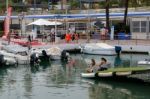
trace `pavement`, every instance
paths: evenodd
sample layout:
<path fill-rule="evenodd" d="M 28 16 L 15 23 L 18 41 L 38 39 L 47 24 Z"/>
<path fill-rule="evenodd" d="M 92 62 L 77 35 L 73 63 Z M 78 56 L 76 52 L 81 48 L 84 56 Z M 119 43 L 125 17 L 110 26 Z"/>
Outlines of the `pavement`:
<path fill-rule="evenodd" d="M 144 40 L 143 39 L 139 40 L 135 39 L 137 40 L 106 40 L 92 39 L 86 40 L 88 39 L 79 39 L 78 41 L 74 40 L 75 41 L 70 41 L 68 44 L 77 44 L 92 43 L 106 43 L 112 45 L 139 45 L 146 46 L 150 46 L 150 39 Z M 56 45 L 67 44 L 65 41 L 64 39 L 62 40 L 60 40 L 60 39 L 55 42 L 51 42 L 47 40 L 37 39 L 36 40 L 45 44 L 52 45 Z M 22 39 L 21 39 L 18 41 L 27 41 Z M 0 43 L 2 43 L 2 41 L 0 38 Z"/>
<path fill-rule="evenodd" d="M 101 40 L 91 39 L 89 40 L 85 39 L 81 39 L 77 41 L 73 41 L 69 42 L 70 44 L 75 43 L 83 44 L 86 43 L 106 43 L 112 45 L 139 45 L 146 46 L 150 46 L 150 40 Z M 65 40 L 60 40 L 54 43 L 45 41 L 47 42 L 44 43 L 51 44 L 53 44 L 51 45 L 56 44 L 62 44 L 66 43 Z"/>

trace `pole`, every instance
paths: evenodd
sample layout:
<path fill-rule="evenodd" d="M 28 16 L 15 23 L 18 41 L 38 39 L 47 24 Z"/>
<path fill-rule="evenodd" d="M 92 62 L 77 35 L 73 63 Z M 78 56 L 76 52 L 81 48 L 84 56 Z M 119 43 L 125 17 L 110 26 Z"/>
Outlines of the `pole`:
<path fill-rule="evenodd" d="M 67 9 L 65 9 L 66 19 L 65 18 L 66 24 L 66 33 L 67 33 L 69 28 L 67 20 L 67 12 L 68 14 Z M 67 1 L 65 0 L 65 6 L 67 3 Z"/>
<path fill-rule="evenodd" d="M 128 9 L 128 4 L 129 0 L 125 0 L 125 6 L 124 19 L 124 25 L 126 26 L 127 17 Z"/>
<path fill-rule="evenodd" d="M 87 43 L 89 43 L 90 38 L 90 34 L 91 30 L 89 29 L 91 29 L 90 24 L 90 20 L 89 11 L 91 7 L 90 4 L 90 0 L 88 0 L 89 4 L 87 11 L 87 22 L 88 20 L 87 24 L 88 22 L 87 27 Z"/>
<path fill-rule="evenodd" d="M 58 43 L 57 33 L 57 29 L 56 20 L 56 15 L 55 17 L 55 34 L 54 32 L 55 38 L 55 43 Z"/>
<path fill-rule="evenodd" d="M 80 11 L 82 10 L 82 6 L 81 3 L 82 5 L 81 0 L 80 1 Z"/>
<path fill-rule="evenodd" d="M 109 0 L 106 0 L 106 8 L 105 6 L 106 12 L 106 28 L 108 29 L 108 33 L 110 33 L 109 18 Z"/>
<path fill-rule="evenodd" d="M 8 14 L 8 0 L 6 0 L 6 14 Z"/>

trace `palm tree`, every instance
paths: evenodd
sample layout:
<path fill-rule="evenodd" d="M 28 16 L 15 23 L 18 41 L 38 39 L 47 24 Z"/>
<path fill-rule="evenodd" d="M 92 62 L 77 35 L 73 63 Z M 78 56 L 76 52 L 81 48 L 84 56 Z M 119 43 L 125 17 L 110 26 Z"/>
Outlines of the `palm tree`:
<path fill-rule="evenodd" d="M 125 0 L 125 6 L 124 19 L 124 25 L 126 26 L 127 17 L 128 9 L 129 0 Z"/>
<path fill-rule="evenodd" d="M 104 1 L 106 2 L 105 11 L 106 9 L 106 28 L 108 29 L 108 33 L 110 33 L 109 18 L 109 0 Z"/>

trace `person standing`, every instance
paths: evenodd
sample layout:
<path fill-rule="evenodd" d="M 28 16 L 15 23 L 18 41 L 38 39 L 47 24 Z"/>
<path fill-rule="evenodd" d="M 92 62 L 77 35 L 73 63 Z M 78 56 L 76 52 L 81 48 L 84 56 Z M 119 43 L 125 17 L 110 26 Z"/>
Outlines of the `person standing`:
<path fill-rule="evenodd" d="M 67 32 L 65 36 L 65 39 L 67 43 L 69 43 L 71 39 L 71 34 Z"/>
<path fill-rule="evenodd" d="M 74 35 L 76 42 L 77 43 L 78 43 L 79 35 L 79 34 L 75 32 Z"/>

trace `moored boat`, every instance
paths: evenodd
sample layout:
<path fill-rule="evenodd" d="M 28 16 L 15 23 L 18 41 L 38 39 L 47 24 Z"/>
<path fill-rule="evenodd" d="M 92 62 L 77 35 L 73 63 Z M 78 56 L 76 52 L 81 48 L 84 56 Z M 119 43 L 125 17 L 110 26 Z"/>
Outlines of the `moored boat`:
<path fill-rule="evenodd" d="M 69 54 L 70 53 L 68 53 L 64 50 L 60 49 L 62 48 L 56 47 L 52 47 L 46 50 L 46 51 L 49 56 L 50 54 L 50 59 L 53 60 L 68 60 Z"/>
<path fill-rule="evenodd" d="M 81 77 L 86 78 L 96 78 L 94 77 L 98 78 L 96 77 L 103 78 L 108 78 L 112 77 L 110 78 L 121 77 L 127 77 L 133 74 L 138 74 L 142 73 L 146 71 L 150 71 L 150 68 L 144 67 L 130 67 L 126 68 L 111 68 L 107 70 L 101 71 L 97 71 L 95 74 L 94 72 L 90 73 L 81 73 Z"/>
<path fill-rule="evenodd" d="M 4 54 L 4 57 L 14 58 L 16 60 L 17 64 L 29 64 L 29 62 L 30 58 L 26 52 L 10 53 L 6 51 L 2 50 L 0 52 L 3 56 Z"/>
<path fill-rule="evenodd" d="M 118 47 L 117 45 L 117 47 L 109 45 L 105 43 L 98 43 L 94 44 L 96 43 L 90 43 L 92 44 L 87 44 L 83 47 L 81 47 L 81 51 L 84 53 L 89 54 L 93 54 L 108 55 L 115 55 L 120 53 L 121 51 L 121 47 Z"/>
<path fill-rule="evenodd" d="M 17 63 L 15 59 L 10 57 L 4 57 L 4 55 L 0 54 L 0 65 L 2 66 L 11 65 L 15 65 Z"/>
<path fill-rule="evenodd" d="M 147 59 L 146 59 L 142 61 L 138 61 L 138 65 L 150 65 L 150 58 L 149 60 Z"/>

